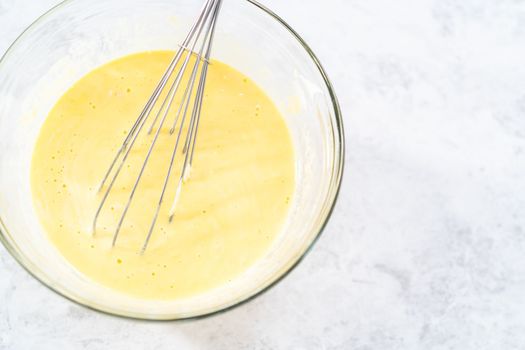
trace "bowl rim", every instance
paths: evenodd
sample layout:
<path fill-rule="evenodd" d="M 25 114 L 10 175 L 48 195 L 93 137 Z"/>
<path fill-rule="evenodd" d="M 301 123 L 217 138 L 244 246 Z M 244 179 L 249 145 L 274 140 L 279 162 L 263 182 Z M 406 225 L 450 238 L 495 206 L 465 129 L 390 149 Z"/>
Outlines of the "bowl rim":
<path fill-rule="evenodd" d="M 312 249 L 323 233 L 332 214 L 340 194 L 345 162 L 345 136 L 342 115 L 339 103 L 332 84 L 325 70 L 319 60 L 310 47 L 294 29 L 278 15 L 267 7 L 256 0 L 244 0 L 261 10 L 274 19 L 292 35 L 304 49 L 319 71 L 328 90 L 334 112 L 335 130 L 340 142 L 335 142 L 334 163 L 332 170 L 332 180 L 324 203 L 328 205 L 323 221 L 315 235 L 304 251 L 293 260 L 288 267 L 269 284 L 249 295 L 226 306 L 202 314 L 179 317 L 175 316 L 151 317 L 152 315 L 143 315 L 121 312 L 97 305 L 92 305 L 85 300 L 69 294 L 56 285 L 50 280 L 20 253 L 18 248 L 7 239 L 7 229 L 0 214 L 0 241 L 9 253 L 26 272 L 48 289 L 75 304 L 113 317 L 153 322 L 174 321 L 185 321 L 210 317 L 229 311 L 247 303 L 267 292 L 289 275 L 301 262 Z M 23 40 L 32 28 L 53 13 L 69 3 L 79 0 L 63 0 L 39 16 L 28 26 L 23 30 L 0 57 L 0 67 L 19 42 Z"/>

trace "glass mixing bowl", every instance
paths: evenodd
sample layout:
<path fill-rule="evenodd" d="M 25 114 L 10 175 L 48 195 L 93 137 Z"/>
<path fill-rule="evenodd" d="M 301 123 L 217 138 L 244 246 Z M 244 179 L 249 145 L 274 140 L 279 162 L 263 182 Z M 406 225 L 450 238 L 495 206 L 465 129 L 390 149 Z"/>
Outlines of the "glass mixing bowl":
<path fill-rule="evenodd" d="M 71 300 L 91 308 L 112 314 L 137 318 L 163 320 L 187 318 L 206 315 L 240 304 L 267 289 L 288 273 L 302 258 L 320 234 L 331 213 L 339 190 L 344 160 L 344 141 L 342 120 L 336 97 L 329 81 L 319 62 L 306 44 L 283 20 L 261 5 L 251 0 L 225 1 L 220 14 L 214 46 L 213 57 L 233 66 L 255 81 L 273 100 L 285 118 L 292 135 L 296 153 L 296 191 L 289 215 L 280 234 L 267 254 L 251 268 L 229 284 L 189 298 L 169 301 L 144 300 L 124 295 L 91 281 L 72 267 L 51 244 L 39 222 L 33 206 L 29 177 L 31 156 L 40 126 L 59 97 L 78 79 L 96 67 L 121 56 L 140 51 L 177 48 L 202 5 L 199 0 L 69 0 L 60 4 L 38 19 L 13 44 L 0 62 L 0 239 L 11 254 L 34 276 L 51 289 Z"/>

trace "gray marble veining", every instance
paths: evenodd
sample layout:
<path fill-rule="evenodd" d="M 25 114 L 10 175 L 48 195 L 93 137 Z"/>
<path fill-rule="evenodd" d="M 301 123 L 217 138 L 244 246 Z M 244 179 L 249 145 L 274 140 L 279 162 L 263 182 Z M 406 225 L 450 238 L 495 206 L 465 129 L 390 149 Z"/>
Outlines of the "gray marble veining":
<path fill-rule="evenodd" d="M 265 295 L 231 312 L 198 321 L 170 323 L 152 323 L 120 319 L 90 311 L 64 300 L 35 281 L 1 247 L 0 252 L 0 349 L 9 349 L 189 349 L 463 349 L 525 349 L 525 99 L 525 2 L 506 0 L 441 0 L 401 1 L 373 0 L 287 1 L 267 0 L 263 2 L 287 20 L 311 45 L 332 78 L 341 103 L 348 139 L 345 177 L 340 199 L 329 225 L 314 250 L 292 274 Z M 58 1 L 54 0 L 0 0 L 0 53 L 35 18 Z"/>

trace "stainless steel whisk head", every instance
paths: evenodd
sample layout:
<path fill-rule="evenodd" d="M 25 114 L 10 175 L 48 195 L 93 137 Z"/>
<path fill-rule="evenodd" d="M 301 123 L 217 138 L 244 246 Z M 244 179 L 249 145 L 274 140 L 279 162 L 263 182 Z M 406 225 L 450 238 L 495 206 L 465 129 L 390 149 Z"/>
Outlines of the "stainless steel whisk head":
<path fill-rule="evenodd" d="M 174 145 L 166 175 L 152 222 L 141 250 L 141 254 L 146 250 L 156 224 L 165 195 L 169 180 L 174 168 L 175 159 L 180 147 L 184 129 L 186 129 L 182 151 L 183 157 L 180 174 L 169 215 L 170 222 L 172 221 L 184 181 L 189 178 L 194 155 L 202 107 L 205 86 L 215 29 L 221 5 L 223 0 L 207 0 L 204 5 L 198 17 L 149 99 L 124 140 L 105 175 L 99 187 L 99 192 L 103 192 L 103 196 L 96 212 L 92 225 L 93 235 L 97 227 L 97 221 L 117 180 L 139 135 L 152 115 L 155 115 L 148 129 L 147 134 L 155 132 L 146 155 L 114 233 L 112 241 L 112 247 L 116 243 L 124 221 L 159 136 L 174 102 L 176 93 L 183 86 L 182 81 L 187 69 L 190 75 L 184 90 L 183 96 L 170 131 L 170 135 L 174 136 Z M 196 58 L 194 63 L 189 63 L 192 56 Z M 193 107 L 189 108 L 193 99 Z M 156 114 L 152 111 L 158 108 Z"/>

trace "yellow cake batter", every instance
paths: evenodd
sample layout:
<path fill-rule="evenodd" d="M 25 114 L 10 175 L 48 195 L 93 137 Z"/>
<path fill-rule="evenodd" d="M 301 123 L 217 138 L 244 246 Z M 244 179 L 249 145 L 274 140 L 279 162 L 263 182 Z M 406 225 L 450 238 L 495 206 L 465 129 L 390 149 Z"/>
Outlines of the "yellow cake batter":
<path fill-rule="evenodd" d="M 174 173 L 154 232 L 147 250 L 142 256 L 140 250 L 148 231 L 164 180 L 175 137 L 168 133 L 176 111 L 169 116 L 127 216 L 115 247 L 111 248 L 111 239 L 152 137 L 144 136 L 139 140 L 114 187 L 93 234 L 91 224 L 102 195 L 97 189 L 117 150 L 175 53 L 160 51 L 141 53 L 125 57 L 98 68 L 81 79 L 60 99 L 43 124 L 33 155 L 31 182 L 36 210 L 51 241 L 70 263 L 89 278 L 103 285 L 137 297 L 152 299 L 173 299 L 191 296 L 229 282 L 248 268 L 267 251 L 281 228 L 286 216 L 294 187 L 294 157 L 290 135 L 283 119 L 270 99 L 246 76 L 221 62 L 213 61 L 209 69 L 202 115 L 193 165 L 190 179 L 184 184 L 173 222 L 168 223 L 168 214 L 174 194 L 179 173 Z"/>

